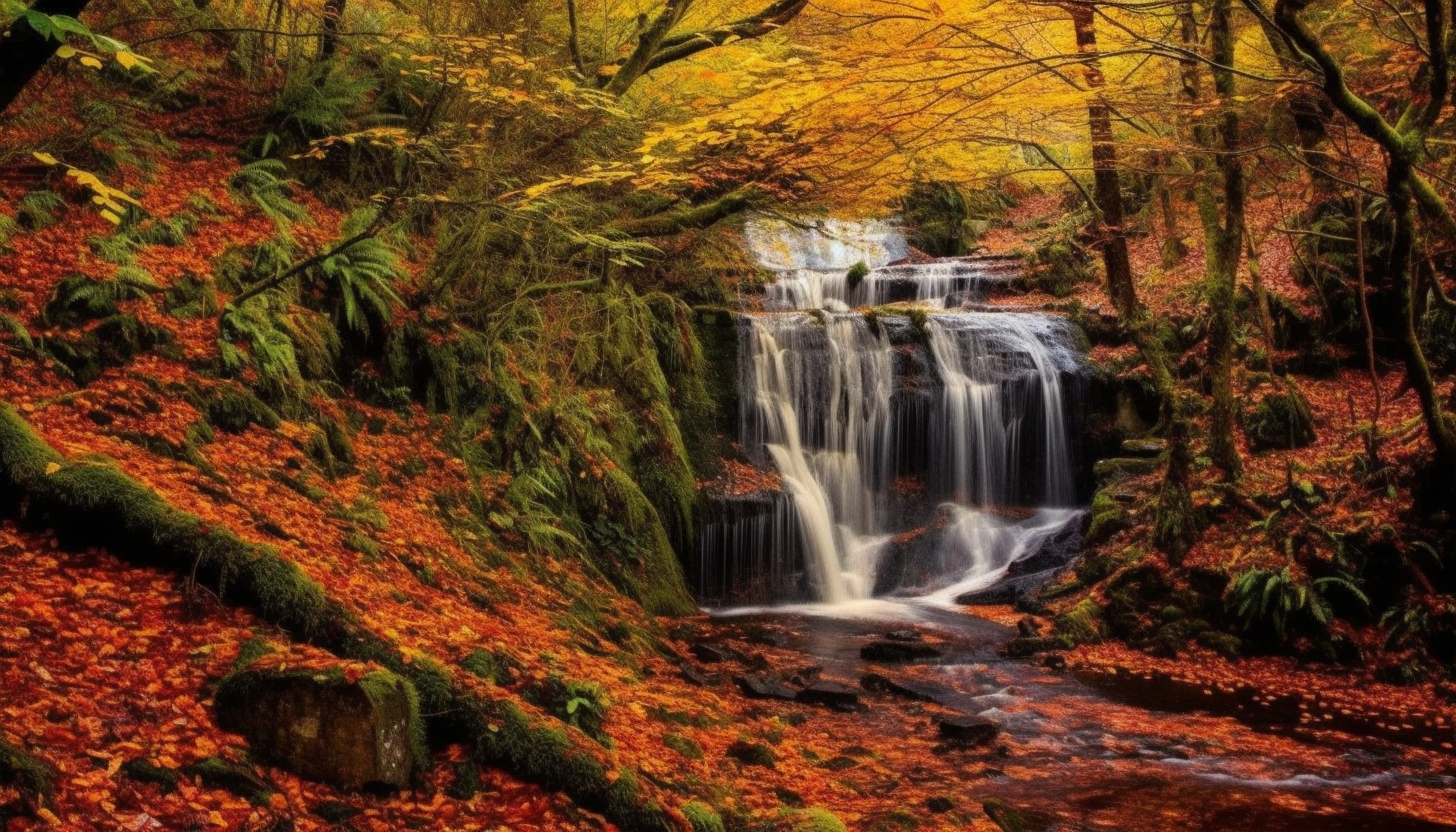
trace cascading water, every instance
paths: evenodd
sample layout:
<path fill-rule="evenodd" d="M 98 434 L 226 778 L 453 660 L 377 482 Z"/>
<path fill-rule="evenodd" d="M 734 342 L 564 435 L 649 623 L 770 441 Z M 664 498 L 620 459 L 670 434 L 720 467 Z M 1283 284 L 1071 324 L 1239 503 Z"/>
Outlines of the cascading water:
<path fill-rule="evenodd" d="M 754 511 L 728 510 L 703 530 L 697 574 L 700 596 L 713 601 L 815 600 L 835 604 L 887 594 L 914 595 L 949 604 L 959 593 L 990 585 L 1015 561 L 1035 553 L 1075 518 L 1073 476 L 1065 423 L 1063 381 L 1081 372 L 1069 327 L 1054 315 L 952 309 L 1009 274 L 992 262 L 967 259 L 910 264 L 908 243 L 890 223 L 823 221 L 814 225 L 755 219 L 747 226 L 747 239 L 761 266 L 779 275 L 766 291 L 765 312 L 745 315 L 739 326 L 740 445 L 751 462 L 778 473 L 783 489 Z M 903 311 L 849 312 L 893 301 L 914 304 Z M 857 284 L 847 274 L 858 262 L 870 269 Z"/>

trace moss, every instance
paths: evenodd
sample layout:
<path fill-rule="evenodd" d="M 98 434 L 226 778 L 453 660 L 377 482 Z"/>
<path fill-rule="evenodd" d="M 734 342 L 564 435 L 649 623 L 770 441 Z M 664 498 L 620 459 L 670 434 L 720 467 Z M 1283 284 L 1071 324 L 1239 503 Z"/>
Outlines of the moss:
<path fill-rule="evenodd" d="M 137 758 L 124 762 L 119 770 L 123 776 L 135 782 L 142 783 L 150 783 L 159 786 L 163 794 L 168 794 L 176 790 L 179 774 L 176 770 L 155 765 L 143 758 Z"/>
<path fill-rule="evenodd" d="M 339 825 L 345 824 L 359 814 L 361 810 L 336 801 L 323 801 L 313 807 L 312 813 L 330 824 Z"/>
<path fill-rule="evenodd" d="M 1102 609 L 1094 600 L 1088 598 L 1083 600 L 1066 612 L 1056 617 L 1054 622 L 1057 632 L 1067 636 L 1078 642 L 1086 642 L 1098 640 L 1102 635 L 1102 627 L 1101 623 Z"/>
<path fill-rule="evenodd" d="M 1196 641 L 1201 645 L 1213 650 L 1228 659 L 1232 660 L 1237 658 L 1242 651 L 1242 640 L 1237 636 L 1232 634 L 1214 630 L 1206 630 L 1196 635 Z"/>
<path fill-rule="evenodd" d="M 599 812 L 622 828 L 647 831 L 675 829 L 671 814 L 643 795 L 634 773 L 610 770 L 591 750 L 575 744 L 564 730 L 527 714 L 513 702 L 456 687 L 448 672 L 424 655 L 405 658 L 397 648 L 361 627 L 350 613 L 271 548 L 249 544 L 174 508 L 116 470 L 97 462 L 69 463 L 41 441 L 11 407 L 0 405 L 0 505 L 12 511 L 25 504 L 25 520 L 63 530 L 63 543 L 103 543 L 118 555 L 131 560 L 217 580 L 227 597 L 254 606 L 269 623 L 292 628 L 299 635 L 345 658 L 377 662 L 413 684 L 422 713 L 436 714 L 453 736 L 463 732 L 476 740 L 479 762 L 502 767 L 521 777 L 565 792 L 580 805 Z"/>
<path fill-rule="evenodd" d="M 857 262 L 850 268 L 846 274 L 846 285 L 849 291 L 854 291 L 870 273 L 870 267 L 862 260 Z"/>
<path fill-rule="evenodd" d="M 255 635 L 242 645 L 233 666 L 234 671 L 246 668 L 265 656 L 275 652 L 273 647 L 265 637 Z"/>
<path fill-rule="evenodd" d="M 512 663 L 508 656 L 501 653 L 483 650 L 476 650 L 460 661 L 461 667 L 472 674 L 500 686 L 511 684 L 513 679 Z"/>
<path fill-rule="evenodd" d="M 1094 548 L 1109 540 L 1118 533 L 1132 527 L 1131 517 L 1126 508 L 1105 489 L 1099 489 L 1094 496 L 1089 512 L 1090 520 L 1083 542 L 1085 547 Z"/>
<path fill-rule="evenodd" d="M 103 544 L 136 560 L 166 567 L 217 585 L 220 594 L 233 590 L 275 623 L 289 625 L 305 636 L 317 632 L 334 612 L 319 586 L 269 548 L 247 543 L 226 530 L 171 507 L 151 491 L 102 460 L 68 463 L 37 437 L 14 410 L 6 406 L 0 408 L 0 487 L 8 505 L 25 505 L 26 520 L 55 527 L 66 544 Z"/>
<path fill-rule="evenodd" d="M 1311 410 L 1308 403 L 1300 393 L 1291 386 L 1286 392 L 1266 395 L 1255 409 L 1244 417 L 1243 426 L 1252 450 L 1303 448 L 1316 440 Z"/>
<path fill-rule="evenodd" d="M 920 828 L 920 824 L 917 818 L 909 812 L 904 810 L 895 810 L 870 822 L 866 828 L 868 832 L 914 832 Z"/>
<path fill-rule="evenodd" d="M 847 832 L 845 825 L 838 817 L 828 810 L 820 807 L 812 807 L 792 813 L 792 832 Z"/>
<path fill-rule="evenodd" d="M 375 671 L 364 676 L 358 680 L 358 686 L 376 709 L 383 708 L 399 690 L 404 692 L 409 716 L 411 753 L 418 767 L 426 767 L 430 758 L 426 723 L 421 711 L 421 697 L 413 683 L 389 671 Z M 436 698 L 441 698 L 437 692 Z"/>
<path fill-rule="evenodd" d="M 185 767 L 183 772 L 198 779 L 206 786 L 226 790 L 256 805 L 265 805 L 274 790 L 267 782 L 262 780 L 250 766 L 232 762 L 216 757 L 210 757 Z"/>
<path fill-rule="evenodd" d="M 731 744 L 728 748 L 726 754 L 730 757 L 747 766 L 759 766 L 773 769 L 776 763 L 776 756 L 771 748 L 766 745 L 739 740 Z"/>
<path fill-rule="evenodd" d="M 689 801 L 680 808 L 686 818 L 693 832 L 726 832 L 726 828 L 721 817 L 712 807 L 697 801 Z"/>
<path fill-rule="evenodd" d="M 1003 800 L 992 798 L 983 802 L 983 811 L 1005 832 L 1033 832 L 1036 828 L 1023 812 Z"/>
<path fill-rule="evenodd" d="M 202 398 L 201 407 L 210 425 L 227 433 L 240 433 L 255 424 L 271 431 L 281 426 L 281 419 L 277 412 L 252 393 L 241 387 L 218 387 Z"/>
<path fill-rule="evenodd" d="M 46 763 L 4 740 L 0 737 L 0 784 L 13 785 L 31 802 L 42 806 L 54 796 L 54 773 Z"/>
<path fill-rule="evenodd" d="M 691 760 L 699 760 L 704 757 L 704 753 L 700 745 L 690 738 L 678 734 L 668 733 L 663 738 L 663 744 L 686 759 Z"/>

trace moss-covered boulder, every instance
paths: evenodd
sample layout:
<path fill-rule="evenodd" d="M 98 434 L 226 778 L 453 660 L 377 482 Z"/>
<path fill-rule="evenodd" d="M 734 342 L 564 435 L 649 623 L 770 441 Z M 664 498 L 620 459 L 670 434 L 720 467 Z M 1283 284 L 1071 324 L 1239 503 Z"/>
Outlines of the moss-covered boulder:
<path fill-rule="evenodd" d="M 1252 450 L 1287 449 L 1309 446 L 1316 440 L 1312 414 L 1308 402 L 1292 387 L 1285 392 L 1266 395 L 1255 409 L 1244 417 L 1243 426 Z"/>
<path fill-rule="evenodd" d="M 260 756 L 305 778 L 349 789 L 371 787 L 407 788 L 416 769 L 425 760 L 417 698 L 412 684 L 388 671 L 376 671 L 351 681 L 340 671 L 243 669 L 225 677 L 215 697 L 218 723 L 223 728 L 243 735 Z"/>

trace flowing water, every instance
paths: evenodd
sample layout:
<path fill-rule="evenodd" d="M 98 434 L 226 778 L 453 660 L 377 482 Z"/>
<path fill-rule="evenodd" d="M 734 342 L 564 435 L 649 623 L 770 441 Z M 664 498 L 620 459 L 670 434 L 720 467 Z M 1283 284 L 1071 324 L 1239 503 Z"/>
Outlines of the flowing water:
<path fill-rule="evenodd" d="M 740 443 L 749 460 L 780 475 L 783 492 L 763 497 L 758 512 L 730 506 L 704 530 L 697 572 L 700 597 L 722 603 L 808 601 L 834 605 L 888 595 L 917 596 L 942 604 L 994 580 L 1017 558 L 1035 553 L 1044 539 L 1077 520 L 1073 459 L 1066 414 L 1069 389 L 1076 386 L 1083 370 L 1071 330 L 1064 320 L 1050 315 L 969 310 L 962 305 L 1009 275 L 1001 262 L 970 259 L 900 264 L 910 251 L 904 237 L 888 223 L 824 222 L 811 226 L 762 219 L 749 224 L 746 235 L 761 266 L 778 274 L 765 295 L 766 312 L 746 314 L 740 324 Z M 860 262 L 870 270 L 855 286 L 847 275 Z M 858 310 L 893 299 L 899 304 L 870 313 Z"/>
<path fill-rule="evenodd" d="M 1014 274 L 1003 262 L 970 258 L 916 263 L 903 235 L 888 222 L 791 222 L 763 219 L 749 222 L 745 235 L 761 267 L 777 274 L 756 311 L 743 314 L 739 327 L 740 444 L 749 462 L 778 474 L 782 489 L 724 499 L 715 518 L 701 528 L 698 558 L 688 564 L 701 599 L 724 620 L 773 623 L 794 633 L 792 648 L 816 660 L 832 676 L 852 680 L 868 669 L 857 653 L 864 640 L 908 624 L 958 641 L 964 646 L 916 673 L 944 693 L 940 704 L 997 720 L 1012 751 L 1003 763 L 975 765 L 943 786 L 967 800 L 994 795 L 1041 814 L 1040 829 L 1378 831 L 1456 829 L 1442 814 L 1456 785 L 1456 767 L 1448 757 L 1416 755 L 1373 740 L 1270 733 L 1225 716 L 1138 707 L 1061 674 L 995 655 L 1012 632 L 977 618 L 956 600 L 1012 575 L 1049 576 L 1074 551 L 1080 518 L 1076 438 L 1082 361 L 1069 325 L 1053 315 L 987 310 L 979 301 Z M 862 717 L 889 735 L 906 727 L 874 708 Z M 849 273 L 860 262 L 870 270 L 856 282 Z"/>

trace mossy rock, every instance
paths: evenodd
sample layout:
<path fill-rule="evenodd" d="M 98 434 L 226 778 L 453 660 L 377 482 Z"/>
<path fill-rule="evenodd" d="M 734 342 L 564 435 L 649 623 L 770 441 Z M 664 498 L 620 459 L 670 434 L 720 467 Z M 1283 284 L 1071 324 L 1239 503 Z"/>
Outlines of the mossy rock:
<path fill-rule="evenodd" d="M 221 682 L 214 702 L 220 727 L 246 736 L 255 753 L 300 776 L 346 789 L 359 789 L 368 786 L 407 788 L 416 769 L 427 761 L 417 695 L 411 682 L 386 671 L 376 671 L 351 682 L 339 671 L 286 670 L 282 671 L 245 669 L 229 675 Z"/>
<path fill-rule="evenodd" d="M 271 430 L 278 428 L 282 423 L 279 414 L 244 387 L 220 387 L 200 396 L 200 409 L 204 411 L 207 421 L 211 426 L 228 433 L 241 433 L 253 424 Z"/>
<path fill-rule="evenodd" d="M 41 760 L 0 738 L 0 784 L 14 786 L 26 801 L 36 807 L 44 806 L 54 795 L 54 771 Z"/>
<path fill-rule="evenodd" d="M 1117 534 L 1132 527 L 1132 516 L 1128 509 L 1118 500 L 1105 490 L 1099 490 L 1094 496 L 1089 512 L 1090 521 L 1083 539 L 1083 546 L 1089 549 L 1099 546 L 1109 540 Z"/>
<path fill-rule="evenodd" d="M 1098 460 L 1094 463 L 1093 472 L 1098 481 L 1106 481 L 1126 477 L 1139 476 L 1151 473 L 1159 469 L 1161 465 L 1161 460 L 1157 458 L 1137 457 L 1118 457 Z"/>
<path fill-rule="evenodd" d="M 623 829 L 670 831 L 678 827 L 664 807 L 644 795 L 633 771 L 614 770 L 582 743 L 574 743 L 556 720 L 532 717 L 514 702 L 462 687 L 438 664 L 419 654 L 406 661 L 397 648 L 363 628 L 347 609 L 270 548 L 242 541 L 230 532 L 177 509 L 114 468 L 100 461 L 68 462 L 40 439 L 11 407 L 0 404 L 0 506 L 12 513 L 23 504 L 26 525 L 57 529 L 65 546 L 104 545 L 131 562 L 170 569 L 220 587 L 219 596 L 234 603 L 254 607 L 263 619 L 344 658 L 378 662 L 413 684 L 424 713 L 441 714 L 452 733 L 465 732 L 476 744 L 478 761 L 568 794 L 577 804 L 602 814 Z"/>
<path fill-rule="evenodd" d="M 820 807 L 811 807 L 806 809 L 795 811 L 791 816 L 791 824 L 790 829 L 794 832 L 847 832 L 845 825 L 838 817 L 828 810 Z"/>
<path fill-rule="evenodd" d="M 1305 398 L 1291 387 L 1284 393 L 1266 394 L 1255 409 L 1244 416 L 1243 427 L 1252 450 L 1289 449 L 1308 446 L 1314 442 L 1316 438 L 1311 410 Z"/>
<path fill-rule="evenodd" d="M 179 774 L 177 770 L 157 765 L 144 758 L 136 758 L 123 763 L 119 770 L 120 774 L 130 780 L 140 783 L 148 783 L 157 785 L 164 794 L 175 791 L 179 778 Z"/>
<path fill-rule="evenodd" d="M 78 385 L 86 386 L 98 379 L 106 369 L 124 366 L 141 354 L 171 342 L 171 333 L 160 327 L 143 323 L 131 315 L 111 315 L 78 338 L 54 338 L 45 341 L 44 350 L 68 371 Z"/>
<path fill-rule="evenodd" d="M 1102 618 L 1103 610 L 1094 600 L 1088 598 L 1081 601 L 1070 609 L 1056 617 L 1054 621 L 1057 632 L 1070 638 L 1079 643 L 1099 640 L 1103 634 Z"/>
<path fill-rule="evenodd" d="M 691 826 L 693 832 L 726 832 L 725 824 L 717 812 L 711 807 L 701 802 L 691 801 L 682 806 L 681 810 Z"/>

